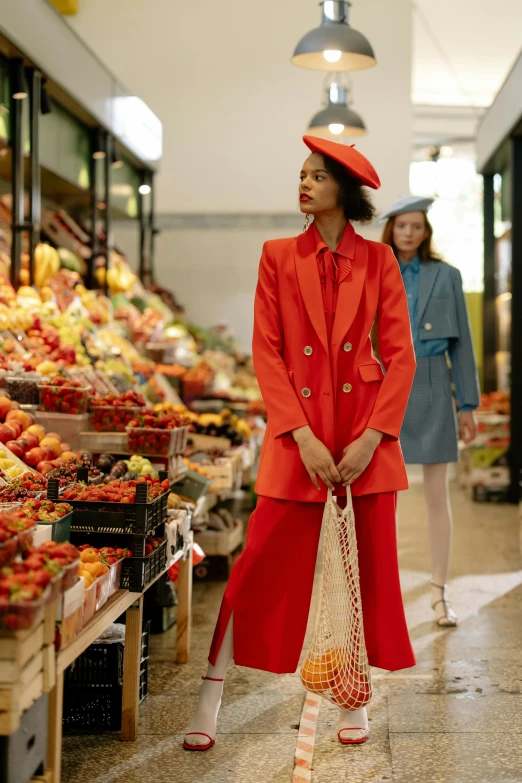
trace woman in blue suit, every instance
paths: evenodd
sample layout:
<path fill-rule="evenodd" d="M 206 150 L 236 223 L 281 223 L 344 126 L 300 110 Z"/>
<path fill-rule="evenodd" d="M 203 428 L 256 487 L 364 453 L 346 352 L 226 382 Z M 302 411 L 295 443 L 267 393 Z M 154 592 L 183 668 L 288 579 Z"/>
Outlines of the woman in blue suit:
<path fill-rule="evenodd" d="M 479 406 L 480 395 L 467 309 L 459 270 L 441 260 L 432 248 L 432 228 L 426 213 L 434 199 L 408 196 L 398 200 L 380 219 L 387 221 L 381 240 L 392 247 L 398 259 L 407 295 L 411 327 L 417 362 L 417 369 L 401 433 L 401 443 L 406 464 L 423 464 L 425 496 L 427 505 L 432 561 L 432 606 L 439 626 L 457 626 L 458 619 L 448 599 L 446 585 L 450 563 L 452 536 L 452 519 L 447 475 L 448 463 L 458 461 L 458 437 L 468 444 L 476 437 L 475 409 Z M 452 388 L 452 381 L 459 412 L 457 417 Z"/>

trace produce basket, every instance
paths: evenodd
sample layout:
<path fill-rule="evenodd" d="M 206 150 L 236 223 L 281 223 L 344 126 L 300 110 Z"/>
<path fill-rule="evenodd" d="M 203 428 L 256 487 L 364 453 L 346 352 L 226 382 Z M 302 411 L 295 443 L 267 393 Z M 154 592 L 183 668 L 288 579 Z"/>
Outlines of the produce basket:
<path fill-rule="evenodd" d="M 87 624 L 94 614 L 96 610 L 96 604 L 97 588 L 96 581 L 94 581 L 89 588 L 86 588 L 84 594 L 84 616 L 83 618 L 84 626 Z"/>
<path fill-rule="evenodd" d="M 8 391 L 12 399 L 23 405 L 38 405 L 39 401 L 39 385 L 41 381 L 41 376 L 33 377 L 27 377 L 23 376 L 6 376 L 4 380 L 6 390 Z"/>
<path fill-rule="evenodd" d="M 118 562 L 111 565 L 110 568 L 109 591 L 108 597 L 110 598 L 113 595 L 120 589 L 122 566 L 122 560 L 119 560 Z"/>
<path fill-rule="evenodd" d="M 63 442 L 68 443 L 73 451 L 77 451 L 81 449 L 81 433 L 88 430 L 89 417 L 87 413 L 76 414 L 49 412 L 40 410 L 36 414 L 36 421 L 44 427 L 47 432 L 55 432 L 62 438 Z"/>
<path fill-rule="evenodd" d="M 71 531 L 79 533 L 113 533 L 144 535 L 152 531 L 166 520 L 167 516 L 169 491 L 167 491 L 151 502 L 147 502 L 148 492 L 148 485 L 144 483 L 136 485 L 136 502 L 132 504 L 105 502 L 78 501 L 72 500 L 68 501 L 74 510 Z M 57 501 L 57 482 L 50 479 L 48 489 L 48 499 Z M 160 480 L 168 479 L 168 473 L 160 471 Z"/>
<path fill-rule="evenodd" d="M 141 558 L 136 557 L 130 558 L 125 558 L 122 562 L 121 582 L 120 585 L 122 589 L 126 589 L 136 592 L 141 592 L 158 576 L 165 570 L 167 557 L 167 541 L 164 541 L 159 547 L 152 552 L 149 556 Z"/>
<path fill-rule="evenodd" d="M 45 412 L 73 415 L 79 415 L 85 413 L 88 408 L 89 398 L 91 387 L 84 387 L 80 388 L 73 386 L 55 386 L 44 384 L 40 384 L 38 388 L 40 393 L 40 411 Z"/>
<path fill-rule="evenodd" d="M 95 454 L 105 453 L 120 454 L 124 455 L 129 453 L 128 440 L 128 436 L 126 431 L 122 432 L 107 433 L 101 432 L 90 432 L 82 431 L 80 435 L 80 449 L 84 451 L 88 451 Z"/>
<path fill-rule="evenodd" d="M 73 516 L 73 512 L 71 512 L 58 520 L 54 521 L 37 521 L 36 525 L 52 525 L 52 540 L 60 543 L 70 541 L 71 525 Z"/>
<path fill-rule="evenodd" d="M 188 472 L 183 479 L 173 485 L 173 492 L 183 497 L 196 501 L 207 492 L 213 480 L 193 471 L 188 471 Z"/>
<path fill-rule="evenodd" d="M 104 406 L 90 406 L 91 418 L 91 426 L 98 432 L 125 432 L 127 426 L 132 419 L 140 415 L 143 411 L 143 407 L 126 407 Z"/>
<path fill-rule="evenodd" d="M 139 454 L 145 456 L 154 456 L 171 457 L 177 454 L 181 454 L 186 448 L 188 436 L 188 427 L 184 426 L 170 430 L 151 428 L 127 428 L 129 452 Z"/>
<path fill-rule="evenodd" d="M 8 563 L 17 554 L 28 548 L 31 544 L 34 533 L 36 529 L 36 525 L 16 534 L 11 538 L 0 544 L 0 567 Z"/>
<path fill-rule="evenodd" d="M 106 573 L 96 579 L 94 583 L 96 586 L 96 611 L 99 611 L 105 604 L 109 598 L 110 582 L 111 578 L 110 569 Z"/>
<path fill-rule="evenodd" d="M 11 631 L 27 630 L 33 626 L 36 618 L 50 600 L 51 590 L 49 585 L 39 598 L 31 601 L 11 602 L 4 598 L 0 598 L 0 630 Z"/>
<path fill-rule="evenodd" d="M 79 573 L 80 559 L 78 559 L 69 564 L 64 566 L 64 570 L 62 587 L 64 591 L 75 585 L 79 578 Z"/>

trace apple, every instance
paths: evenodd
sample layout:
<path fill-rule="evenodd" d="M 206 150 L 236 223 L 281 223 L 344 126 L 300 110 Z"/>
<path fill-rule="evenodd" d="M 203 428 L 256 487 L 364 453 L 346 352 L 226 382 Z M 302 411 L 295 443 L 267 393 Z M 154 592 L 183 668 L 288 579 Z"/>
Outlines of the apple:
<path fill-rule="evenodd" d="M 30 442 L 26 439 L 22 437 L 17 438 L 17 442 L 23 450 L 24 454 L 28 451 L 30 450 L 31 446 Z"/>
<path fill-rule="evenodd" d="M 39 462 L 44 460 L 44 450 L 38 447 L 30 450 L 25 454 L 25 462 L 30 466 L 36 468 Z"/>
<path fill-rule="evenodd" d="M 39 440 L 37 436 L 32 432 L 25 430 L 20 437 L 28 441 L 30 445 L 30 448 L 36 448 L 39 444 Z M 0 432 L 1 434 L 1 429 Z"/>
<path fill-rule="evenodd" d="M 38 441 L 42 440 L 46 435 L 44 427 L 42 425 L 34 424 L 27 428 L 27 432 L 34 433 L 38 439 Z"/>
<path fill-rule="evenodd" d="M 20 410 L 11 410 L 7 415 L 6 420 L 8 423 L 11 419 L 15 419 L 22 424 L 22 431 L 30 426 L 32 422 L 30 420 L 28 415 L 24 411 Z"/>
<path fill-rule="evenodd" d="M 50 432 L 44 437 L 51 438 L 58 441 L 59 442 L 63 441 L 62 440 L 61 436 L 59 434 L 52 432 Z"/>
<path fill-rule="evenodd" d="M 5 421 L 8 414 L 12 409 L 12 401 L 6 398 L 2 397 L 0 400 L 0 420 Z"/>
<path fill-rule="evenodd" d="M 5 444 L 7 441 L 11 440 L 13 436 L 13 432 L 12 428 L 3 424 L 0 424 L 0 442 Z"/>
<path fill-rule="evenodd" d="M 56 457 L 55 451 L 54 451 L 52 447 L 48 445 L 44 445 L 40 444 L 40 449 L 43 453 L 44 455 L 42 459 L 47 461 L 51 461 L 55 459 Z"/>
<path fill-rule="evenodd" d="M 16 420 L 12 419 L 6 422 L 6 426 L 10 427 L 14 434 L 14 439 L 18 438 L 21 434 L 23 430 L 22 424 Z"/>
<path fill-rule="evenodd" d="M 24 452 L 20 444 L 15 440 L 11 440 L 5 444 L 7 449 L 14 455 L 20 459 L 24 459 Z"/>
<path fill-rule="evenodd" d="M 59 457 L 62 451 L 60 442 L 55 438 L 51 437 L 48 435 L 40 441 L 40 447 L 49 446 L 53 450 L 55 457 Z"/>
<path fill-rule="evenodd" d="M 39 462 L 37 466 L 36 465 L 36 470 L 43 475 L 44 475 L 53 469 L 53 464 L 49 461 L 44 461 L 46 460 Z"/>

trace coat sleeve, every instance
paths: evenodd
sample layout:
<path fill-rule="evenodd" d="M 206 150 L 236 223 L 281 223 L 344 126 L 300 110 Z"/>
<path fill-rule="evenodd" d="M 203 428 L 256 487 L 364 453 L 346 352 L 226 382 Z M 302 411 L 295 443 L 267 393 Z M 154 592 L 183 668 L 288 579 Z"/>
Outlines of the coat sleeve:
<path fill-rule="evenodd" d="M 253 360 L 256 374 L 267 410 L 269 422 L 276 438 L 308 424 L 304 411 L 289 378 L 289 374 L 282 357 L 284 341 L 283 330 L 279 307 L 279 298 L 277 274 L 274 261 L 270 256 L 267 243 L 265 243 L 261 259 L 254 308 Z"/>
<path fill-rule="evenodd" d="M 380 288 L 377 312 L 379 354 L 386 373 L 377 396 L 372 414 L 367 427 L 380 431 L 393 440 L 398 440 L 406 409 L 416 367 L 406 295 L 399 267 L 391 248 L 386 247 L 386 253 L 381 273 Z"/>
<path fill-rule="evenodd" d="M 456 397 L 460 409 L 473 410 L 480 405 L 480 390 L 468 314 L 463 288 L 461 273 L 457 268 L 451 267 L 452 281 L 458 322 L 459 338 L 449 340 L 448 351 L 452 367 L 452 375 L 455 386 Z"/>

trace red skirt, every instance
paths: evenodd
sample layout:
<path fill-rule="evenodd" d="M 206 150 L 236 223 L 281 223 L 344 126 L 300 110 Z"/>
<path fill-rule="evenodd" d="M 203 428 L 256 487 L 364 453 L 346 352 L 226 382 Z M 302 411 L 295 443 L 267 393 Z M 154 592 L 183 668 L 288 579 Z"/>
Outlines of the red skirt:
<path fill-rule="evenodd" d="M 214 666 L 231 614 L 234 621 L 234 662 L 238 665 L 279 673 L 294 673 L 298 667 L 308 621 L 324 504 L 299 502 L 259 497 L 257 507 L 250 518 L 245 549 L 233 568 L 223 599 L 208 659 Z M 370 665 L 392 671 L 415 666 L 415 658 L 407 629 L 399 578 L 396 533 L 396 492 L 353 497 L 355 515 L 365 638 Z"/>

